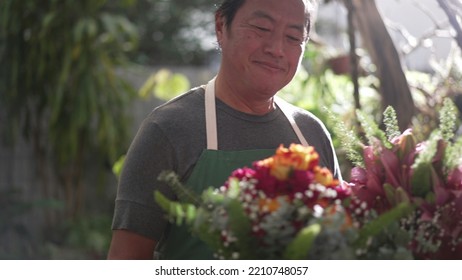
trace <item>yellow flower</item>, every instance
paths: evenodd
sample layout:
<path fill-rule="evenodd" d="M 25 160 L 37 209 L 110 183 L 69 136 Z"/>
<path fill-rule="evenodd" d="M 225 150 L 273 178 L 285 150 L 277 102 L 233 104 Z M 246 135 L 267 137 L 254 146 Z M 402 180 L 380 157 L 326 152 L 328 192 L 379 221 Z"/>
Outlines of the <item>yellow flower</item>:
<path fill-rule="evenodd" d="M 328 169 L 324 167 L 322 168 L 318 166 L 316 167 L 315 168 L 315 181 L 325 186 L 331 186 L 334 181 L 333 175 L 332 174 L 329 169 Z"/>
<path fill-rule="evenodd" d="M 257 162 L 257 163 L 259 166 L 263 166 L 269 168 L 273 167 L 274 161 L 273 157 L 269 157 L 269 158 L 264 159 Z"/>

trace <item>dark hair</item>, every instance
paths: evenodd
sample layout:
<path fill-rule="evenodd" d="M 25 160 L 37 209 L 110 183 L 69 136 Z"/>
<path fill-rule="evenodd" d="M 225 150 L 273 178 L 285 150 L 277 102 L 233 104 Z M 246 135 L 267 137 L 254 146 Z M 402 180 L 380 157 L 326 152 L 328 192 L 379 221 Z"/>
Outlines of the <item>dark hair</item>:
<path fill-rule="evenodd" d="M 227 28 L 230 28 L 232 22 L 239 8 L 244 4 L 246 0 L 223 0 L 223 1 L 216 11 L 216 14 L 224 17 Z M 316 1 L 314 0 L 307 0 L 306 2 L 308 11 L 309 19 L 308 17 L 307 30 L 309 34 L 311 28 L 313 19 L 314 17 L 313 13 L 315 12 Z"/>
<path fill-rule="evenodd" d="M 217 14 L 224 17 L 227 28 L 229 28 L 239 8 L 244 4 L 245 0 L 224 0 L 217 10 L 216 13 Z"/>

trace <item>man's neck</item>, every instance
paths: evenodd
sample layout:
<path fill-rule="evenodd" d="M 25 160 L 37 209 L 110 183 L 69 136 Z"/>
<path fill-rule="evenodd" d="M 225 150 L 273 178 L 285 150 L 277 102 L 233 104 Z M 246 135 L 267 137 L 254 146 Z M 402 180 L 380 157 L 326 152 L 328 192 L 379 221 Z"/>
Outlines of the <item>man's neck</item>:
<path fill-rule="evenodd" d="M 215 87 L 215 96 L 228 105 L 236 110 L 246 113 L 250 114 L 259 115 L 263 115 L 275 110 L 274 97 L 262 97 L 263 95 L 259 96 L 258 93 L 248 90 L 246 91 L 235 86 L 222 79 L 218 76 L 216 80 Z"/>

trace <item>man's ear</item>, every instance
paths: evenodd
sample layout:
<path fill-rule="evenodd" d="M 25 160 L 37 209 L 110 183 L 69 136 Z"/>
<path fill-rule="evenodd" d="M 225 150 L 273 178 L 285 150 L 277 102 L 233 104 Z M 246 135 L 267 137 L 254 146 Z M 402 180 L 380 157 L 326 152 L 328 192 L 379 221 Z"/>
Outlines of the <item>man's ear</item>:
<path fill-rule="evenodd" d="M 217 42 L 220 44 L 224 35 L 224 30 L 226 27 L 225 20 L 224 16 L 220 13 L 216 12 L 218 13 L 215 13 L 215 29 L 217 38 Z"/>

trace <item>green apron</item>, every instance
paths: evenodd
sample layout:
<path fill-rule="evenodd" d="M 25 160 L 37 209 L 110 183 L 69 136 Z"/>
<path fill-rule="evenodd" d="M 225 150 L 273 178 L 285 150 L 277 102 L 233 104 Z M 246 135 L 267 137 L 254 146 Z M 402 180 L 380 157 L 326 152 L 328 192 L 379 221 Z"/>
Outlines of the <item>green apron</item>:
<path fill-rule="evenodd" d="M 199 194 L 205 189 L 211 186 L 216 187 L 222 186 L 233 171 L 238 168 L 246 166 L 251 167 L 252 162 L 269 157 L 274 154 L 275 149 L 268 149 L 237 151 L 222 151 L 218 150 L 215 101 L 215 79 L 213 79 L 207 84 L 205 98 L 206 131 L 207 135 L 207 149 L 203 151 L 186 184 Z M 161 258 L 168 259 L 213 259 L 213 252 L 199 239 L 191 234 L 186 227 L 182 226 L 171 225 L 161 256 Z M 285 109 L 287 104 L 277 98 L 277 105 L 282 110 L 292 126 L 300 141 L 304 145 L 308 145 L 291 115 L 286 113 Z"/>

